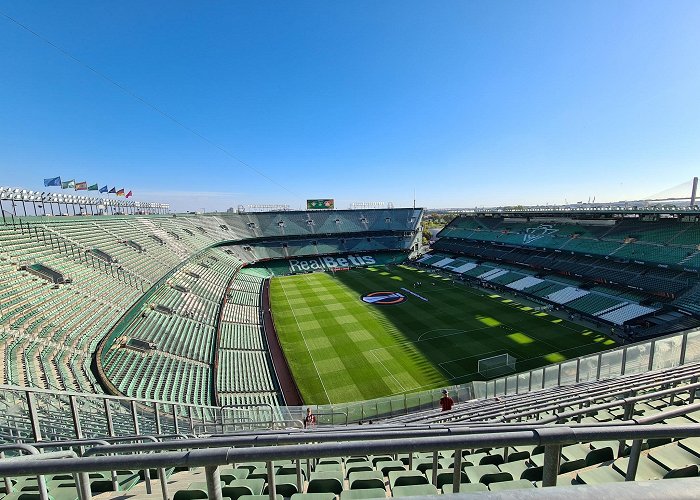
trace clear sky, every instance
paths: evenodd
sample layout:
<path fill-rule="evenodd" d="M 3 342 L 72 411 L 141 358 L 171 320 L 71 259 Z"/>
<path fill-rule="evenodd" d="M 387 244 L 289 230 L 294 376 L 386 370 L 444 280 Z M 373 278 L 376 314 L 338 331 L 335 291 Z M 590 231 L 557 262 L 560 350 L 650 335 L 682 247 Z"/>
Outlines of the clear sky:
<path fill-rule="evenodd" d="M 410 205 L 415 188 L 419 206 L 435 207 L 576 202 L 595 196 L 598 202 L 647 197 L 700 174 L 700 3 L 696 1 L 408 1 L 214 1 L 0 0 L 0 10 L 59 47 L 65 54 L 0 14 L 0 185 L 41 189 L 43 177 L 61 176 L 133 189 L 138 200 L 171 202 L 176 209 L 220 209 L 248 203 L 288 203 L 297 209 L 307 197 L 332 197 L 343 209 L 352 201 L 392 201 L 397 205 Z M 112 80 L 147 103 L 124 92 L 95 72 Z"/>

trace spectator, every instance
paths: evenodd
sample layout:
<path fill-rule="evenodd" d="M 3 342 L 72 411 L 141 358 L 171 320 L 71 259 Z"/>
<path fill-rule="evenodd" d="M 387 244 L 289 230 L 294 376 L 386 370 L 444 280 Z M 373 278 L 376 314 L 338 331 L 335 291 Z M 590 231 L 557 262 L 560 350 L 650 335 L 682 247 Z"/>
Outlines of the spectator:
<path fill-rule="evenodd" d="M 306 415 L 304 419 L 304 428 L 306 428 L 315 427 L 316 423 L 316 417 L 312 412 L 311 408 L 309 407 L 308 406 Z"/>
<path fill-rule="evenodd" d="M 442 397 L 440 400 L 441 411 L 448 411 L 452 409 L 454 402 L 452 398 L 448 396 L 448 392 L 445 388 L 442 391 Z"/>

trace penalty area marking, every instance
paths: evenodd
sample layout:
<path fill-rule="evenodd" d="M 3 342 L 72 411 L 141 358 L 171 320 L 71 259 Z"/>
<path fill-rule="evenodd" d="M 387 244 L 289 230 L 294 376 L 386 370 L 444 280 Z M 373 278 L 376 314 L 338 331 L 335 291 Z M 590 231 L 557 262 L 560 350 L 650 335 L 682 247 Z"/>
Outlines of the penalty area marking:
<path fill-rule="evenodd" d="M 379 349 L 374 349 L 370 351 L 369 351 L 377 360 L 382 367 L 394 380 L 399 386 L 400 387 L 402 392 L 406 392 L 406 390 L 403 386 L 389 369 L 387 369 L 375 351 Z"/>
<path fill-rule="evenodd" d="M 484 330 L 489 329 L 494 327 L 484 326 L 486 327 L 477 328 L 469 330 L 464 330 L 449 328 L 435 329 L 424 332 L 419 336 L 416 342 L 419 342 L 425 340 L 432 340 L 450 336 L 457 335 L 464 333 L 470 333 Z M 448 334 L 436 336 L 429 339 L 423 339 L 424 336 L 435 332 L 442 332 L 440 331 L 454 332 Z"/>

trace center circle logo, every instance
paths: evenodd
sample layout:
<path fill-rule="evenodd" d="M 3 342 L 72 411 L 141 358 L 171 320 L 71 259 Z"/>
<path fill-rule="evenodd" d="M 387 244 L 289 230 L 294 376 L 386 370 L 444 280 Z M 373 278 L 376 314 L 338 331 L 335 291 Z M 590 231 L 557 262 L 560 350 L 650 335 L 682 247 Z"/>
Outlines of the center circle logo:
<path fill-rule="evenodd" d="M 393 305 L 402 303 L 406 301 L 406 297 L 400 293 L 396 292 L 384 291 L 379 291 L 366 294 L 361 297 L 361 300 L 365 302 L 370 304 L 385 305 Z"/>

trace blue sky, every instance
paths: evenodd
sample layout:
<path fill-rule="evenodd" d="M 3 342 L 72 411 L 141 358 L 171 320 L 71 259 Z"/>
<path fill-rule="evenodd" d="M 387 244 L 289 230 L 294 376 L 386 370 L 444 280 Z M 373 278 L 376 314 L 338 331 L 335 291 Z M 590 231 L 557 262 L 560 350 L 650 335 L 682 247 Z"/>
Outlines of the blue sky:
<path fill-rule="evenodd" d="M 434 207 L 575 202 L 595 196 L 598 202 L 649 196 L 700 174 L 700 3 L 696 1 L 458 1 L 420 2 L 406 1 L 204 1 L 200 2 L 75 0 L 65 2 L 0 0 L 0 10 L 190 129 L 182 127 L 0 15 L 0 185 L 40 189 L 43 177 L 58 176 L 127 187 L 143 201 L 170 201 L 176 209 L 220 209 L 248 203 L 286 203 L 298 208 L 306 198 L 333 197 L 343 209 L 350 201 L 387 201 L 409 206 L 416 189 L 418 205 Z M 229 156 L 236 157 L 274 181 L 269 180 Z"/>

